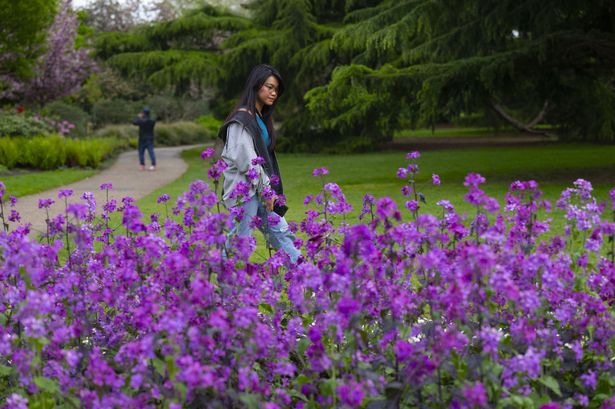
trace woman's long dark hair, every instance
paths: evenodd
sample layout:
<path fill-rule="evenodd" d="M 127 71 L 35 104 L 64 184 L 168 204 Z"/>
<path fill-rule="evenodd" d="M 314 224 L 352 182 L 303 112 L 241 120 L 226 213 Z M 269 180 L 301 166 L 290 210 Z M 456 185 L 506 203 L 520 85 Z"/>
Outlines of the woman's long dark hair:
<path fill-rule="evenodd" d="M 279 72 L 271 66 L 266 64 L 260 64 L 253 68 L 249 75 L 240 99 L 226 119 L 228 121 L 242 108 L 248 110 L 256 119 L 256 101 L 258 92 L 270 76 L 275 76 L 279 83 L 276 101 L 270 106 L 264 104 L 261 111 L 262 118 L 266 126 L 271 139 L 271 145 L 270 150 L 273 151 L 276 141 L 276 136 L 272 119 L 272 114 L 279 98 L 284 93 L 284 87 L 282 78 Z"/>

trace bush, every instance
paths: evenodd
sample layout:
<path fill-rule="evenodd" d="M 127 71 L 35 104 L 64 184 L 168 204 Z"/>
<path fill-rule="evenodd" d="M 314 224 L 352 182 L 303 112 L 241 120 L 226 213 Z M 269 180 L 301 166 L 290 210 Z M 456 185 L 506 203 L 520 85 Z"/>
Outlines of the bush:
<path fill-rule="evenodd" d="M 46 105 L 44 110 L 47 115 L 56 119 L 68 121 L 75 126 L 68 135 L 73 136 L 82 137 L 88 134 L 88 124 L 90 120 L 89 114 L 80 108 L 62 101 L 55 101 Z"/>
<path fill-rule="evenodd" d="M 160 146 L 174 146 L 196 144 L 205 142 L 213 137 L 211 133 L 203 126 L 194 122 L 182 121 L 180 122 L 169 123 L 157 122 L 155 129 L 155 145 Z M 138 135 L 138 127 L 133 125 L 109 125 L 96 131 L 95 135 L 99 137 L 116 137 L 127 140 L 135 146 Z"/>
<path fill-rule="evenodd" d="M 34 117 L 24 113 L 16 113 L 0 112 L 0 136 L 31 136 L 44 135 L 51 132 L 51 127 L 40 119 Z"/>
<path fill-rule="evenodd" d="M 92 119 L 95 126 L 99 127 L 110 124 L 126 124 L 131 122 L 142 109 L 143 107 L 141 103 L 119 99 L 114 99 L 112 100 L 105 100 L 97 102 L 93 107 L 92 112 Z"/>
<path fill-rule="evenodd" d="M 99 167 L 101 163 L 120 150 L 128 147 L 128 141 L 117 138 L 68 139 L 58 135 L 51 135 L 31 138 L 19 137 L 14 138 L 8 137 L 0 138 L 0 165 L 10 169 L 17 167 L 45 170 L 51 170 L 66 166 L 73 167 Z"/>
<path fill-rule="evenodd" d="M 143 103 L 143 106 L 147 106 L 163 120 L 169 122 L 192 120 L 209 112 L 208 102 L 202 99 L 194 100 L 183 98 L 179 98 L 171 96 L 157 95 L 146 99 Z"/>
<path fill-rule="evenodd" d="M 19 157 L 19 149 L 18 144 L 16 139 L 6 137 L 4 138 L 0 138 L 0 164 L 9 169 L 13 169 L 16 165 Z"/>
<path fill-rule="evenodd" d="M 196 119 L 197 123 L 206 128 L 209 133 L 211 138 L 216 138 L 219 130 L 223 123 L 223 121 L 216 118 L 212 115 L 204 115 Z"/>

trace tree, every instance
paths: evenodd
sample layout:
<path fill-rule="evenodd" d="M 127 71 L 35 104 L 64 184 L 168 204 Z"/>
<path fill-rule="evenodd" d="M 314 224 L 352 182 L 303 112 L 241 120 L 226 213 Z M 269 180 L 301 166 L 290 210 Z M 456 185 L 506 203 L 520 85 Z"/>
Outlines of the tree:
<path fill-rule="evenodd" d="M 125 32 L 135 27 L 141 22 L 140 17 L 140 10 L 141 8 L 139 0 L 126 0 L 122 1 L 116 0 L 94 0 L 87 5 L 84 9 L 86 16 L 86 24 L 101 32 Z"/>
<path fill-rule="evenodd" d="M 221 75 L 219 61 L 221 52 L 220 48 L 223 40 L 234 32 L 248 28 L 251 24 L 248 20 L 210 6 L 206 6 L 200 9 L 189 12 L 179 18 L 169 21 L 155 23 L 137 28 L 127 33 L 104 33 L 96 43 L 97 56 L 109 66 L 117 70 L 125 77 L 138 82 L 153 92 L 171 92 L 179 96 L 200 97 L 209 89 L 213 89 Z"/>
<path fill-rule="evenodd" d="M 44 43 L 47 29 L 53 20 L 56 9 L 56 1 L 50 0 L 22 0 L 18 1 L 8 0 L 0 0 L 0 100 L 12 97 L 18 92 L 22 80 L 30 75 L 32 66 L 35 62 L 37 57 L 44 51 Z"/>
<path fill-rule="evenodd" d="M 78 22 L 76 14 L 71 10 L 71 0 L 64 0 L 47 36 L 47 46 L 45 54 L 40 57 L 36 65 L 34 78 L 23 87 L 25 101 L 41 106 L 50 101 L 76 92 L 90 75 L 95 66 L 94 62 L 89 56 L 89 50 L 83 48 L 75 49 Z"/>
<path fill-rule="evenodd" d="M 533 0 L 521 2 L 510 0 L 468 1 L 388 0 L 352 11 L 346 18 L 347 25 L 335 34 L 332 44 L 335 54 L 351 54 L 352 63 L 336 68 L 329 83 L 311 90 L 306 96 L 310 109 L 324 127 L 364 135 L 371 129 L 370 140 L 390 139 L 393 130 L 405 121 L 417 125 L 431 125 L 442 116 L 453 118 L 464 112 L 493 111 L 518 128 L 530 132 L 542 132 L 534 126 L 544 119 L 556 126 L 563 136 L 615 141 L 615 5 L 607 0 L 581 1 Z"/>

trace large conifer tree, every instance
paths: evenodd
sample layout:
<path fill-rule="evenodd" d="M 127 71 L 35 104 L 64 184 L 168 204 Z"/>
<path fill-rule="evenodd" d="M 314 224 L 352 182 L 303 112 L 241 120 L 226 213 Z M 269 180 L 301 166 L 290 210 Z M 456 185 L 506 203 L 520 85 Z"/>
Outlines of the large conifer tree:
<path fill-rule="evenodd" d="M 530 132 L 541 132 L 534 127 L 545 118 L 564 135 L 590 139 L 615 140 L 615 4 L 606 0 L 581 1 L 535 0 L 521 2 L 509 0 L 442 1 L 416 0 L 386 0 L 350 13 L 346 18 L 347 25 L 334 36 L 332 44 L 336 54 L 352 54 L 352 63 L 336 69 L 329 84 L 311 90 L 307 95 L 309 106 L 324 126 L 356 135 L 367 135 L 373 140 L 390 138 L 392 130 L 402 123 L 431 124 L 443 117 L 452 118 L 463 112 L 495 112 L 520 129 Z"/>

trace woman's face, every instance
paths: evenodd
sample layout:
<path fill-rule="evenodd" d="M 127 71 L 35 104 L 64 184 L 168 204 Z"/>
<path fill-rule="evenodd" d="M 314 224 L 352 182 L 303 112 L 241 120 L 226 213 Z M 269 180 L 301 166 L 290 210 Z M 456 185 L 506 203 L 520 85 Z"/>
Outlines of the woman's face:
<path fill-rule="evenodd" d="M 275 76 L 269 76 L 265 81 L 259 90 L 257 96 L 258 100 L 264 105 L 272 106 L 278 96 L 279 82 Z"/>

